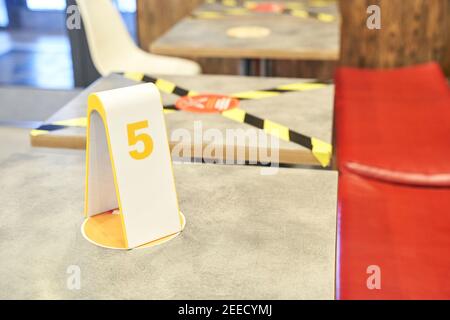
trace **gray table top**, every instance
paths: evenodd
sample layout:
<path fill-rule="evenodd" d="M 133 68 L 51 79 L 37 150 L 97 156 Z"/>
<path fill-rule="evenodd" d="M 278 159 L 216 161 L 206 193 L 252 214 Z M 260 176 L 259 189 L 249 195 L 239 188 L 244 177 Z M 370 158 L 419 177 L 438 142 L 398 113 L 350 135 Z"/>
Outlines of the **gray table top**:
<path fill-rule="evenodd" d="M 149 50 L 153 53 L 186 57 L 227 58 L 287 59 L 320 60 L 338 60 L 339 54 L 339 39 L 340 35 L 338 10 L 335 2 L 329 2 L 328 6 L 320 8 L 309 7 L 308 3 L 304 3 L 304 9 L 310 12 L 330 14 L 336 17 L 335 21 L 325 22 L 312 18 L 302 18 L 288 15 L 267 13 L 253 13 L 242 15 L 226 15 L 222 17 L 213 19 L 193 18 L 189 17 L 182 20 L 152 44 Z M 227 33 L 230 28 L 256 26 L 270 30 L 270 35 L 260 38 L 239 38 L 231 37 Z M 203 4 L 193 13 L 208 12 L 214 12 L 223 13 L 232 8 L 215 4 Z"/>
<path fill-rule="evenodd" d="M 179 237 L 163 245 L 148 249 L 129 251 L 116 251 L 96 247 L 84 239 L 80 231 L 83 218 L 84 170 L 84 152 L 40 149 L 35 149 L 7 157 L 0 165 L 0 201 L 2 205 L 0 212 L 0 299 L 108 299 L 112 298 L 141 299 L 333 299 L 335 290 L 335 260 L 337 172 L 321 170 L 280 169 L 277 175 L 262 176 L 258 167 L 181 164 L 173 166 L 181 209 L 187 218 L 187 227 Z M 81 271 L 81 290 L 67 289 L 67 268 L 72 265 L 79 266 Z"/>

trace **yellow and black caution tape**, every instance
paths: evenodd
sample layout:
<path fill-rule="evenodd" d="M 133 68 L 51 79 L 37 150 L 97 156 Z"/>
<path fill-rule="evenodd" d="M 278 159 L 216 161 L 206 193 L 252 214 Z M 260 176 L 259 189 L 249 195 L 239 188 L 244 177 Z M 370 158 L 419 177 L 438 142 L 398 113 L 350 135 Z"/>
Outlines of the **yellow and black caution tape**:
<path fill-rule="evenodd" d="M 282 140 L 300 145 L 312 151 L 313 154 L 323 167 L 325 167 L 329 165 L 332 155 L 332 145 L 321 140 L 304 135 L 293 130 L 285 126 L 267 119 L 263 119 L 251 114 L 240 108 L 236 108 L 222 112 L 222 116 L 226 118 L 240 123 L 244 123 L 265 131 L 265 133 L 275 136 Z"/>
<path fill-rule="evenodd" d="M 320 89 L 325 87 L 329 84 L 326 82 L 314 81 L 316 82 L 309 82 L 295 83 L 283 85 L 268 89 L 248 91 L 232 94 L 230 96 L 237 99 L 242 100 L 250 100 L 268 98 L 278 96 L 285 93 L 306 91 Z"/>
<path fill-rule="evenodd" d="M 131 72 L 127 72 L 122 74 L 125 78 L 139 82 L 154 83 L 159 90 L 165 93 L 178 95 L 179 96 L 193 96 L 198 95 L 198 93 L 178 86 L 172 82 L 162 79 L 154 78 L 149 76 L 142 73 Z"/>
<path fill-rule="evenodd" d="M 329 165 L 332 154 L 332 145 L 319 139 L 308 136 L 295 131 L 283 125 L 267 119 L 263 119 L 251 114 L 240 108 L 235 108 L 221 113 L 225 118 L 241 123 L 244 123 L 265 131 L 268 134 L 276 137 L 287 142 L 291 142 L 309 149 L 324 168 Z M 276 96 L 284 93 L 311 90 L 322 88 L 328 84 L 320 82 L 311 82 L 309 83 L 295 83 L 286 85 L 282 85 L 271 89 L 243 92 L 229 95 L 240 100 L 249 100 L 266 98 Z M 182 97 L 199 95 L 198 93 L 181 87 L 169 81 L 162 79 L 154 78 L 141 73 L 123 73 L 122 75 L 129 79 L 141 82 L 147 82 L 154 83 L 160 91 Z M 42 125 L 30 132 L 31 136 L 36 136 L 71 127 L 87 127 L 87 122 L 86 118 L 76 118 Z M 164 106 L 164 113 L 171 113 L 179 110 L 173 105 Z"/>
<path fill-rule="evenodd" d="M 323 22 L 328 23 L 333 22 L 337 20 L 336 16 L 326 13 L 315 12 L 303 9 L 285 9 L 278 14 L 282 14 L 289 15 L 294 17 L 314 19 Z M 191 18 L 202 19 L 218 19 L 223 18 L 227 16 L 240 16 L 252 14 L 250 10 L 243 8 L 241 9 L 234 9 L 226 10 L 222 12 L 214 11 L 199 11 L 191 14 Z"/>
<path fill-rule="evenodd" d="M 246 0 L 205 0 L 206 5 L 207 4 L 211 4 L 221 5 L 227 7 L 240 7 L 253 8 L 257 6 L 259 4 L 265 3 L 269 3 L 273 2 L 274 4 L 279 3 L 283 5 L 285 7 L 293 8 L 297 8 L 304 7 L 306 3 L 302 3 L 297 1 L 285 1 L 281 2 L 267 1 L 262 2 Z M 321 6 L 325 6 L 323 4 L 322 2 Z M 309 2 L 312 4 L 312 1 Z"/>
<path fill-rule="evenodd" d="M 285 9 L 282 13 L 287 14 L 295 17 L 304 18 L 315 19 L 325 23 L 333 22 L 337 20 L 336 16 L 333 15 L 328 13 L 315 12 L 307 10 L 301 9 Z"/>
<path fill-rule="evenodd" d="M 236 16 L 249 15 L 255 12 L 255 8 L 258 6 L 258 2 L 252 1 L 246 1 L 242 2 L 242 6 L 238 1 L 230 0 L 212 0 L 206 2 L 221 4 L 229 8 L 220 11 L 206 10 L 197 11 L 191 14 L 191 17 L 201 19 L 217 19 L 229 16 Z M 288 15 L 300 18 L 306 18 L 313 19 L 328 23 L 336 21 L 338 19 L 335 15 L 328 13 L 311 11 L 301 3 L 295 2 L 285 2 L 282 11 L 269 12 L 272 14 L 281 14 Z"/>
<path fill-rule="evenodd" d="M 291 8 L 302 8 L 306 6 L 315 7 L 327 7 L 331 5 L 336 3 L 336 0 L 310 0 L 306 3 L 297 1 L 284 1 L 280 2 L 286 7 Z M 205 0 L 205 4 L 216 4 L 228 7 L 237 7 L 241 6 L 248 7 L 255 7 L 258 3 L 257 1 L 245 0 Z M 269 0 L 265 3 L 270 2 Z M 258 2 L 261 3 L 263 2 Z"/>
<path fill-rule="evenodd" d="M 232 0 L 206 0 L 205 3 L 210 4 L 218 4 L 229 7 L 236 7 L 242 4 L 244 2 L 241 0 L 242 1 Z"/>
<path fill-rule="evenodd" d="M 337 3 L 337 0 L 309 0 L 308 3 L 309 6 L 314 7 L 327 7 L 329 6 Z"/>
<path fill-rule="evenodd" d="M 68 128 L 74 127 L 85 128 L 87 125 L 87 117 L 81 117 L 79 118 L 75 118 L 61 121 L 57 121 L 50 123 L 41 125 L 30 132 L 30 136 L 37 136 L 51 133 L 52 132 Z M 169 114 L 178 111 L 174 105 L 168 105 L 163 107 L 164 114 Z"/>
<path fill-rule="evenodd" d="M 315 81 L 313 82 L 304 82 L 281 85 L 273 88 L 248 91 L 231 94 L 230 96 L 239 100 L 253 100 L 274 97 L 285 93 L 306 91 L 320 89 L 329 85 L 330 81 Z M 147 82 L 154 83 L 160 91 L 169 94 L 174 94 L 180 96 L 194 96 L 199 94 L 198 92 L 186 89 L 166 80 L 154 78 L 141 73 L 136 73 L 126 73 L 120 74 L 128 79 L 140 82 Z"/>
<path fill-rule="evenodd" d="M 31 136 L 37 136 L 64 129 L 71 127 L 86 127 L 87 125 L 87 118 L 85 117 L 80 117 L 82 118 L 77 118 L 60 121 L 58 121 L 48 124 L 44 124 L 35 129 L 33 129 L 30 133 Z"/>

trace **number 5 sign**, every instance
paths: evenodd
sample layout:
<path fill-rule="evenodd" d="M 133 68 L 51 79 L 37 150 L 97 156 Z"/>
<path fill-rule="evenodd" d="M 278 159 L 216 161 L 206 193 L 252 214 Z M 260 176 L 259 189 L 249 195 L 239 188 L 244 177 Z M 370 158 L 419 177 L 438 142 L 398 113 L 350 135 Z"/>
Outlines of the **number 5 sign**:
<path fill-rule="evenodd" d="M 184 227 L 184 217 L 179 210 L 175 187 L 170 154 L 160 95 L 154 84 L 143 84 L 135 86 L 92 94 L 88 100 L 88 111 L 86 173 L 85 215 L 86 219 L 82 227 L 83 235 L 90 241 L 103 247 L 119 249 L 128 249 L 160 243 L 178 235 Z"/>

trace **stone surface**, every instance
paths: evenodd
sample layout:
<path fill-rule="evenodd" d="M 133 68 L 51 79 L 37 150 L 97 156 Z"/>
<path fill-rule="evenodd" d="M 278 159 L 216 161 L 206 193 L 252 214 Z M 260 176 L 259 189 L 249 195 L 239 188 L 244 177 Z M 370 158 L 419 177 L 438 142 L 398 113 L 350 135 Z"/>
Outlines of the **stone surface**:
<path fill-rule="evenodd" d="M 84 189 L 84 152 L 40 149 L 35 149 L 27 152 L 14 154 L 0 163 L 0 257 L 0 299 L 242 299 L 333 299 L 335 290 L 336 189 L 338 173 L 321 170 L 282 169 L 275 175 L 263 176 L 258 167 L 224 166 L 185 164 L 175 164 L 174 169 L 180 207 L 187 219 L 186 229 L 179 237 L 165 244 L 153 248 L 129 251 L 115 251 L 96 247 L 82 237 L 80 230 L 83 219 Z M 67 268 L 72 265 L 81 267 L 81 290 L 67 289 Z"/>

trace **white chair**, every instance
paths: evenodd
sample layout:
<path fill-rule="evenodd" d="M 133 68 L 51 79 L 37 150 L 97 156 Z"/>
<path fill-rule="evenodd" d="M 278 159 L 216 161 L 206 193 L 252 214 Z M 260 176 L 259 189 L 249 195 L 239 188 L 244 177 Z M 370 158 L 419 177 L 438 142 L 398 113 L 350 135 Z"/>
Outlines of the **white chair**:
<path fill-rule="evenodd" d="M 114 6 L 111 0 L 76 0 L 80 12 L 82 17 L 87 37 L 90 53 L 94 64 L 100 74 L 105 76 L 113 72 L 136 72 L 148 74 L 171 75 L 195 75 L 201 73 L 201 67 L 196 63 L 189 60 L 156 55 L 148 53 L 137 47 L 130 36 L 126 28 L 118 11 Z"/>

